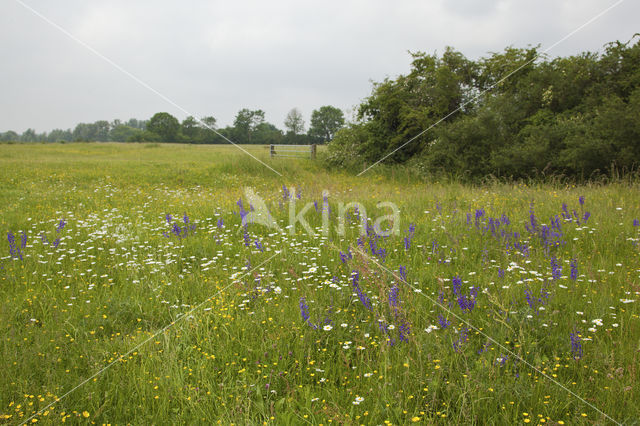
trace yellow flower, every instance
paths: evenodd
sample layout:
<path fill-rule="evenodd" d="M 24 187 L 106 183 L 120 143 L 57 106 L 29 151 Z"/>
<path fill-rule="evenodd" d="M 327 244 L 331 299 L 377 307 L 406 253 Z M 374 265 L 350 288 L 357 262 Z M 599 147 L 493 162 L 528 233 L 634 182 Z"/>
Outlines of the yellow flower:
<path fill-rule="evenodd" d="M 417 422 L 421 420 L 421 418 L 416 416 L 412 417 L 411 421 L 413 422 Z"/>
<path fill-rule="evenodd" d="M 88 411 L 83 411 L 82 415 L 84 416 L 82 417 L 88 418 L 90 415 Z"/>

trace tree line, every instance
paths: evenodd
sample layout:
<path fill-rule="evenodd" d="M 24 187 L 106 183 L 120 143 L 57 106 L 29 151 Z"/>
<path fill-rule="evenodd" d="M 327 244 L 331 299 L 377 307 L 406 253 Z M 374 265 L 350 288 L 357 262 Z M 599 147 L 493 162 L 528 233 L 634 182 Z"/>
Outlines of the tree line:
<path fill-rule="evenodd" d="M 80 142 L 161 142 L 211 144 L 228 143 L 227 139 L 240 144 L 301 144 L 324 143 L 332 139 L 337 131 L 345 125 L 344 114 L 340 109 L 332 106 L 323 106 L 312 112 L 309 129 L 307 131 L 302 113 L 298 108 L 294 108 L 288 113 L 284 122 L 285 130 L 280 129 L 265 120 L 265 112 L 261 110 L 242 109 L 236 114 L 233 125 L 217 129 L 217 120 L 212 116 L 197 118 L 190 116 L 180 122 L 177 118 L 166 112 L 155 113 L 149 120 L 131 119 L 125 122 L 118 120 L 109 121 L 101 120 L 94 123 L 80 123 L 72 130 L 57 129 L 39 134 L 31 128 L 21 134 L 11 131 L 0 133 L 0 141 L 9 142 Z"/>
<path fill-rule="evenodd" d="M 327 160 L 330 165 L 359 169 L 390 155 L 384 162 L 405 164 L 420 174 L 432 176 L 445 175 L 470 178 L 490 176 L 520 179 L 553 175 L 563 175 L 579 180 L 610 173 L 615 170 L 636 170 L 640 164 L 640 42 L 632 43 L 636 36 L 629 42 L 615 42 L 605 45 L 602 53 L 587 53 L 550 60 L 538 51 L 539 47 L 519 48 L 507 47 L 505 51 L 472 61 L 448 47 L 441 56 L 419 52 L 412 54 L 410 73 L 374 84 L 370 95 L 357 108 L 356 121 L 338 132 L 329 145 Z"/>

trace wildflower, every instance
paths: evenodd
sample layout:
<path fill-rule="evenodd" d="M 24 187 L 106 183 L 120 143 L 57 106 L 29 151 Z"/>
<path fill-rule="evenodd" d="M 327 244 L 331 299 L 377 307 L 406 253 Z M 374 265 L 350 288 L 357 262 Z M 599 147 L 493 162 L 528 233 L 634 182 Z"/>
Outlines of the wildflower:
<path fill-rule="evenodd" d="M 407 281 L 406 276 L 406 269 L 404 266 L 400 266 L 399 269 L 399 273 L 401 280 L 405 282 Z"/>
<path fill-rule="evenodd" d="M 584 196 L 580 196 L 579 199 L 579 203 L 582 207 L 583 206 L 585 201 L 585 197 Z"/>
<path fill-rule="evenodd" d="M 65 227 L 66 223 L 66 222 L 63 218 L 59 223 L 56 229 L 56 232 L 59 232 Z"/>
<path fill-rule="evenodd" d="M 498 268 L 498 276 L 499 278 L 503 278 L 505 274 L 505 272 L 503 268 Z"/>
<path fill-rule="evenodd" d="M 172 218 L 171 214 L 167 214 L 165 217 L 166 222 L 170 225 L 172 221 L 173 218 Z"/>
<path fill-rule="evenodd" d="M 331 325 L 327 324 L 328 325 L 323 326 L 323 330 L 325 331 L 329 331 L 332 330 L 333 327 Z"/>
<path fill-rule="evenodd" d="M 401 324 L 399 328 L 399 337 L 400 341 L 403 341 L 408 342 L 408 338 L 407 337 L 410 331 L 410 326 L 409 324 L 405 322 L 406 323 Z"/>
<path fill-rule="evenodd" d="M 183 220 L 184 224 L 188 224 L 190 219 L 189 218 L 186 213 L 186 211 L 183 215 Z"/>
<path fill-rule="evenodd" d="M 221 217 L 220 220 L 219 218 L 217 222 L 217 226 L 220 230 L 223 226 L 224 228 L 224 221 Z"/>
<path fill-rule="evenodd" d="M 441 329 L 446 329 L 451 323 L 451 322 L 447 320 L 444 316 L 440 315 L 439 314 L 438 321 Z"/>
<path fill-rule="evenodd" d="M 640 220 L 636 219 L 634 219 L 633 224 L 634 227 L 639 227 L 640 225 Z"/>
<path fill-rule="evenodd" d="M 552 277 L 554 280 L 559 279 L 562 273 L 562 269 L 558 262 L 557 258 L 553 257 L 552 257 L 550 261 L 550 263 L 552 271 Z"/>
<path fill-rule="evenodd" d="M 290 193 L 286 186 L 286 185 L 283 184 L 282 188 L 283 194 L 283 199 L 286 200 L 290 198 Z"/>
<path fill-rule="evenodd" d="M 21 249 L 24 249 L 26 247 L 27 241 L 27 235 L 22 232 L 21 235 Z"/>
<path fill-rule="evenodd" d="M 12 232 L 8 232 L 7 237 L 9 244 L 9 251 L 12 258 L 20 258 L 22 261 L 22 255 L 20 249 L 16 247 L 15 242 L 15 237 Z"/>
<path fill-rule="evenodd" d="M 453 290 L 454 295 L 459 295 L 460 293 L 462 282 L 459 276 L 455 276 L 452 280 Z"/>
<path fill-rule="evenodd" d="M 352 259 L 353 256 L 349 248 L 346 253 L 342 253 L 344 252 L 340 251 L 340 258 L 343 264 L 347 262 L 347 260 Z"/>
<path fill-rule="evenodd" d="M 399 302 L 398 298 L 399 294 L 399 288 L 395 283 L 394 285 L 391 289 L 389 295 L 389 303 L 391 307 L 397 307 L 397 306 Z"/>
<path fill-rule="evenodd" d="M 570 278 L 575 281 L 576 280 L 578 276 L 578 272 L 577 263 L 576 259 L 573 259 L 570 263 L 571 271 Z"/>
<path fill-rule="evenodd" d="M 354 405 L 358 405 L 365 400 L 364 399 L 364 398 L 359 396 L 356 396 L 355 400 L 351 403 Z"/>
<path fill-rule="evenodd" d="M 317 328 L 314 324 L 309 321 L 310 316 L 308 307 L 305 302 L 305 298 L 301 297 L 299 302 L 299 306 L 301 314 L 303 321 L 314 329 L 318 329 Z"/>
<path fill-rule="evenodd" d="M 580 336 L 578 332 L 574 330 L 574 332 L 570 333 L 571 349 L 571 353 L 572 353 L 575 360 L 582 358 L 583 354 Z"/>

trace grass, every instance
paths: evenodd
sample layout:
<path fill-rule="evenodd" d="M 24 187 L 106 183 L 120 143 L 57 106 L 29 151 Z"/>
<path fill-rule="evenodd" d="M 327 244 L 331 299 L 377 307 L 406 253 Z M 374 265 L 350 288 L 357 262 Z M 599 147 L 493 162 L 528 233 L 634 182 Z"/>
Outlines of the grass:
<path fill-rule="evenodd" d="M 640 350 L 639 273 L 640 191 L 634 182 L 582 186 L 495 184 L 473 186 L 412 181 L 409 175 L 368 173 L 361 177 L 326 170 L 313 160 L 270 160 L 264 147 L 245 147 L 283 175 L 279 176 L 233 147 L 153 144 L 0 144 L 0 220 L 3 231 L 16 237 L 13 256 L 6 238 L 0 245 L 0 420 L 12 425 L 35 420 L 47 423 L 266 423 L 278 424 L 381 423 L 504 424 L 521 423 L 600 424 L 612 421 L 631 423 L 640 418 L 638 355 Z M 391 210 L 376 205 L 385 200 L 399 207 L 400 235 L 386 237 L 360 236 L 356 212 L 350 209 L 344 236 L 336 232 L 340 202 L 359 202 L 373 221 Z M 262 197 L 282 232 L 254 223 L 242 228 L 238 200 L 249 210 L 244 188 L 250 186 Z M 304 216 L 315 232 L 309 236 L 300 224 L 289 234 L 289 198 L 283 196 L 283 185 L 296 195 L 296 213 L 315 200 Z M 328 191 L 330 233 L 322 236 L 323 189 Z M 558 215 L 556 235 L 540 230 Z M 472 309 L 461 309 L 458 300 L 462 294 L 474 303 Z M 553 278 L 551 260 L 555 259 L 563 270 Z M 461 288 L 454 293 L 453 278 L 461 277 Z M 493 232 L 489 218 L 503 219 Z M 538 223 L 531 228 L 531 204 Z M 180 237 L 171 232 L 174 224 L 180 227 Z M 406 270 L 406 281 L 400 278 L 400 266 Z M 571 334 L 577 335 L 572 352 Z"/>

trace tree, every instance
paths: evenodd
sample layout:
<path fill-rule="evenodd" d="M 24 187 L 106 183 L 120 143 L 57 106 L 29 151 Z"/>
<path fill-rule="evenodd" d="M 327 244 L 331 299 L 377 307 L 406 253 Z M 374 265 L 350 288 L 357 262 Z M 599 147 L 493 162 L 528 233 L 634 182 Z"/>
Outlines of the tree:
<path fill-rule="evenodd" d="M 168 113 L 164 112 L 160 112 L 155 114 L 149 121 L 147 125 L 147 130 L 158 135 L 161 140 L 165 142 L 176 142 L 180 125 L 179 121 L 174 117 Z"/>
<path fill-rule="evenodd" d="M 181 124 L 181 132 L 186 142 L 197 142 L 200 136 L 200 129 L 198 121 L 192 116 L 188 116 Z"/>
<path fill-rule="evenodd" d="M 136 135 L 143 132 L 142 130 L 126 125 L 121 124 L 111 129 L 110 135 L 110 140 L 117 142 L 127 142 L 133 140 Z"/>
<path fill-rule="evenodd" d="M 206 116 L 201 118 L 201 122 L 208 128 L 211 129 L 215 129 L 216 127 L 217 119 L 212 116 Z"/>
<path fill-rule="evenodd" d="M 0 141 L 9 141 L 14 142 L 19 141 L 20 137 L 17 132 L 11 130 L 4 133 L 0 133 Z"/>
<path fill-rule="evenodd" d="M 345 123 L 343 112 L 338 108 L 331 106 L 324 106 L 319 109 L 312 112 L 311 121 L 311 125 L 309 129 L 309 136 L 320 138 L 323 142 L 327 142 L 333 139 L 336 133 Z"/>
<path fill-rule="evenodd" d="M 304 124 L 305 126 L 304 120 L 302 114 L 298 108 L 294 108 L 289 111 L 284 122 L 285 127 L 287 128 L 288 132 L 294 135 L 300 134 L 304 132 Z"/>
<path fill-rule="evenodd" d="M 259 125 L 265 121 L 265 113 L 261 110 L 251 110 L 244 108 L 238 112 L 234 120 L 234 136 L 235 142 L 242 143 L 252 143 L 252 137 L 258 125 Z"/>

